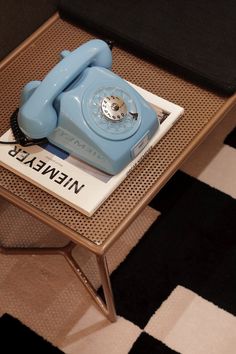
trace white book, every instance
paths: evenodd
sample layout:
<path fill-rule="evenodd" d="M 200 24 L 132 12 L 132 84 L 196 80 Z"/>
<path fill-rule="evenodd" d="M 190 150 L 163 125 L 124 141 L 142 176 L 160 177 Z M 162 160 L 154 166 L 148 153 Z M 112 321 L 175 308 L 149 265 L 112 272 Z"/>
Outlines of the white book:
<path fill-rule="evenodd" d="M 146 153 L 163 137 L 176 121 L 184 112 L 183 108 L 175 104 L 153 94 L 135 85 L 130 83 L 154 108 L 157 113 L 157 117 L 160 121 L 160 126 L 156 133 L 145 147 L 134 160 L 119 173 L 113 176 L 109 175 L 58 149 L 49 144 L 45 147 L 35 145 L 35 146 L 24 147 L 17 145 L 0 144 L 0 161 L 1 165 L 46 191 L 87 216 L 91 216 L 118 186 Z M 10 128 L 0 139 L 3 141 L 15 141 Z"/>

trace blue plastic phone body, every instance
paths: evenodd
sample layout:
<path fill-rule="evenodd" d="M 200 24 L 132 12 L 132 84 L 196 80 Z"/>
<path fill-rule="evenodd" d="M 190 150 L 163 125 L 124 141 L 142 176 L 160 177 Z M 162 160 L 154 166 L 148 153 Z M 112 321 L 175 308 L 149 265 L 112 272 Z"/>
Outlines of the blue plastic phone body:
<path fill-rule="evenodd" d="M 72 52 L 66 51 L 62 52 L 63 59 L 52 69 L 42 82 L 38 81 L 32 81 L 25 86 L 22 93 L 18 121 L 21 130 L 28 136 L 36 139 L 46 137 L 53 144 L 99 169 L 113 175 L 119 172 L 141 152 L 158 128 L 159 124 L 155 111 L 128 83 L 109 70 L 112 63 L 111 51 L 107 44 L 100 40 L 93 40 L 84 44 Z"/>

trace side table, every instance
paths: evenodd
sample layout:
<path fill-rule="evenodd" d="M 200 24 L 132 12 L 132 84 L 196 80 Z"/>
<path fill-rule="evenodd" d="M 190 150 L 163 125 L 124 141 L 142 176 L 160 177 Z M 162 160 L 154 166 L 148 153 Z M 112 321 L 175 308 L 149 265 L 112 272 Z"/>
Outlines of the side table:
<path fill-rule="evenodd" d="M 236 95 L 228 98 L 195 85 L 127 52 L 119 48 L 113 48 L 113 70 L 122 77 L 152 92 L 185 108 L 185 114 L 171 129 L 167 134 L 138 165 L 93 216 L 89 218 L 23 179 L 2 167 L 0 171 L 0 192 L 3 197 L 55 229 L 66 236 L 71 242 L 63 248 L 31 249 L 6 249 L 0 246 L 0 252 L 7 254 L 53 254 L 58 253 L 63 255 L 105 315 L 113 322 L 116 318 L 116 314 L 106 259 L 106 254 L 109 249 L 137 216 L 170 178 L 190 154 L 203 140 L 215 126 L 232 108 L 236 102 Z M 2 135 L 9 127 L 9 117 L 18 105 L 20 92 L 25 83 L 31 80 L 39 80 L 43 78 L 50 68 L 58 62 L 58 54 L 64 49 L 72 50 L 94 36 L 60 19 L 60 15 L 56 14 L 4 60 L 1 65 L 1 124 L 0 129 Z M 105 298 L 105 302 L 101 299 L 70 253 L 77 244 L 94 253 L 96 257 Z"/>

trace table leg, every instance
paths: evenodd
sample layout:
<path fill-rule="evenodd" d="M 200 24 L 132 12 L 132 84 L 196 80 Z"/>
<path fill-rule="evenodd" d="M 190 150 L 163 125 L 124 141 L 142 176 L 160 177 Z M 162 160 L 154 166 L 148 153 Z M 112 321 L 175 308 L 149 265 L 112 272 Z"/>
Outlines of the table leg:
<path fill-rule="evenodd" d="M 105 298 L 105 304 L 102 299 L 98 294 L 96 290 L 81 269 L 78 263 L 73 257 L 71 253 L 66 255 L 66 259 L 84 286 L 100 309 L 108 319 L 112 322 L 116 322 L 116 313 L 114 303 L 112 290 L 110 280 L 107 264 L 105 256 L 97 256 L 97 263 L 101 281 L 102 286 Z"/>
<path fill-rule="evenodd" d="M 108 319 L 112 322 L 116 321 L 116 313 L 114 303 L 112 290 L 110 280 L 109 273 L 105 256 L 97 256 L 97 262 L 103 290 L 105 298 L 106 303 L 101 299 L 96 290 L 83 272 L 79 266 L 77 262 L 72 255 L 72 251 L 76 244 L 70 241 L 66 246 L 62 247 L 36 248 L 7 248 L 0 245 L 0 253 L 6 255 L 62 255 L 66 260 L 91 296 L 100 309 Z"/>
<path fill-rule="evenodd" d="M 107 310 L 108 312 L 107 316 L 111 322 L 117 321 L 116 320 L 116 312 L 115 308 L 113 294 L 110 279 L 107 262 L 106 258 L 107 257 L 103 255 L 101 256 L 97 256 L 98 269 L 99 269 L 102 286 L 107 306 Z"/>

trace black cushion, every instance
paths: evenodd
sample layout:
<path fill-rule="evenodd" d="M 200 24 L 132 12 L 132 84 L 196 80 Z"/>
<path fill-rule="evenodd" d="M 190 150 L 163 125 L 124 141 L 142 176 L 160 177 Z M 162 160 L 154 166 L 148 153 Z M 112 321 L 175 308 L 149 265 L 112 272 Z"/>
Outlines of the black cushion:
<path fill-rule="evenodd" d="M 137 53 L 155 60 L 157 64 L 162 65 L 190 79 L 219 91 L 223 94 L 231 94 L 236 91 L 236 0 L 159 0 L 153 1 L 149 0 L 129 1 L 122 0 L 109 2 L 104 0 L 61 0 L 59 10 L 62 17 L 77 23 L 107 38 L 115 40 L 117 44 L 123 45 L 127 49 L 133 50 Z"/>
<path fill-rule="evenodd" d="M 2 59 L 12 51 L 16 47 L 36 30 L 41 25 L 51 16 L 56 12 L 58 5 L 59 0 L 42 0 L 38 1 L 26 0 L 7 0 L 9 1 L 0 0 L 0 59 Z"/>

